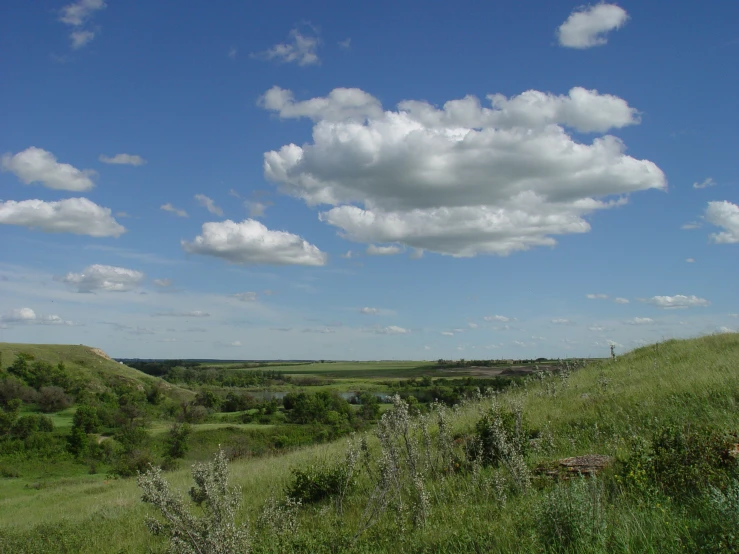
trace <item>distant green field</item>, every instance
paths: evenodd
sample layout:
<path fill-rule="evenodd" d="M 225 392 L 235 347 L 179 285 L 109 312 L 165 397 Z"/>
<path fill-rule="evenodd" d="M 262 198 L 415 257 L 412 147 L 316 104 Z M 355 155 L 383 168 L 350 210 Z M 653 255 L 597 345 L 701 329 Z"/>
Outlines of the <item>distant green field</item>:
<path fill-rule="evenodd" d="M 307 364 L 298 364 L 270 365 L 267 369 L 282 372 L 289 375 L 312 375 L 339 378 L 395 378 L 400 377 L 405 378 L 424 375 L 429 372 L 432 362 L 418 361 L 376 361 L 368 362 L 338 361 L 336 362 L 318 362 Z"/>

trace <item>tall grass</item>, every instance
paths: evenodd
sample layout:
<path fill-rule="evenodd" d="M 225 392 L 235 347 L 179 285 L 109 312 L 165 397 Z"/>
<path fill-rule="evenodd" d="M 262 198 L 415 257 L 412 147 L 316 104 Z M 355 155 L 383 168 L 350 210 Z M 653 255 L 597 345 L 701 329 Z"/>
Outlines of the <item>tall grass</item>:
<path fill-rule="evenodd" d="M 727 521 L 731 521 L 735 490 L 728 489 L 686 502 L 680 501 L 656 488 L 635 489 L 620 485 L 608 472 L 597 481 L 554 484 L 536 477 L 533 487 L 518 487 L 512 465 L 482 463 L 468 453 L 475 448 L 475 426 L 492 409 L 522 411 L 532 432 L 525 462 L 528 469 L 561 457 L 595 453 L 627 459 L 639 444 L 647 443 L 665 425 L 706 425 L 728 432 L 739 430 L 739 334 L 729 334 L 684 341 L 669 341 L 635 350 L 613 362 L 600 362 L 575 371 L 543 376 L 502 394 L 482 397 L 445 413 L 441 433 L 438 419 L 408 420 L 395 421 L 395 430 L 380 426 L 380 432 L 394 432 L 392 440 L 368 436 L 366 448 L 370 469 L 359 476 L 356 487 L 342 499 L 340 511 L 334 501 L 300 506 L 293 531 L 276 542 L 256 537 L 254 551 L 345 552 L 665 552 L 732 551 Z M 143 522 L 148 511 L 133 480 L 106 480 L 92 475 L 90 479 L 64 483 L 45 489 L 25 489 L 8 479 L 0 480 L 0 552 L 164 552 L 164 541 L 149 535 Z M 231 462 L 231 481 L 244 489 L 243 506 L 236 520 L 258 522 L 270 505 L 272 511 L 290 483 L 292 468 L 341 463 L 347 455 L 346 440 L 313 446 L 279 456 Z M 377 463 L 395 447 L 395 476 L 402 480 L 400 489 L 378 488 L 378 476 L 390 466 Z M 368 498 L 385 490 L 395 495 L 396 501 L 384 503 L 370 525 L 366 525 Z M 188 468 L 165 475 L 173 488 L 184 494 L 190 484 Z M 447 464 L 425 465 L 425 458 L 441 454 L 446 433 L 455 446 Z"/>

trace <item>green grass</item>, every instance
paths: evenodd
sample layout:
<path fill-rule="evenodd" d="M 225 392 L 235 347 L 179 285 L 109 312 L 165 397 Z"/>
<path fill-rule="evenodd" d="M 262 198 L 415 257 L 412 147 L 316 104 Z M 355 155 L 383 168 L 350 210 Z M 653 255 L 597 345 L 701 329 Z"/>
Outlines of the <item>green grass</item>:
<path fill-rule="evenodd" d="M 739 431 L 739 334 L 728 334 L 683 341 L 669 341 L 639 349 L 619 358 L 616 363 L 598 362 L 574 373 L 566 382 L 557 377 L 500 394 L 500 403 L 520 403 L 531 427 L 553 433 L 553 449 L 531 455 L 529 466 L 561 457 L 592 453 L 626 456 L 633 436 L 649 439 L 657 428 L 667 423 L 709 424 L 725 430 Z M 139 500 L 140 494 L 133 480 L 110 480 L 94 475 L 63 479 L 48 488 L 30 489 L 24 479 L 0 479 L 0 552 L 163 552 L 164 543 L 148 534 L 142 522 L 147 510 Z M 431 514 L 424 529 L 399 528 L 397 514 L 389 513 L 357 542 L 356 552 L 534 552 L 547 551 L 540 534 L 542 510 L 551 505 L 550 487 L 536 488 L 522 495 L 510 495 L 506 503 L 494 499 L 495 495 L 472 482 L 469 474 L 460 474 L 430 485 Z M 604 496 L 609 542 L 604 546 L 579 546 L 570 552 L 696 552 L 695 531 L 709 515 L 656 494 L 652 496 L 620 496 L 613 491 Z M 290 469 L 321 461 L 341 463 L 346 447 L 344 441 L 312 446 L 278 456 L 236 460 L 230 466 L 233 483 L 243 486 L 244 514 L 253 520 L 268 496 L 279 495 L 290 478 Z M 299 532 L 292 538 L 302 551 L 320 552 L 339 551 L 343 540 L 352 536 L 364 505 L 364 497 L 360 494 L 347 499 L 342 523 L 338 523 L 329 504 L 301 508 Z M 485 400 L 465 406 L 453 417 L 456 431 L 468 432 L 490 404 Z M 167 475 L 174 488 L 184 493 L 191 484 L 187 467 Z M 203 433 L 222 433 L 221 424 L 207 424 Z M 379 363 L 368 371 L 400 371 Z M 484 470 L 483 478 L 493 476 L 493 470 Z M 354 366 L 339 371 L 363 371 Z"/>

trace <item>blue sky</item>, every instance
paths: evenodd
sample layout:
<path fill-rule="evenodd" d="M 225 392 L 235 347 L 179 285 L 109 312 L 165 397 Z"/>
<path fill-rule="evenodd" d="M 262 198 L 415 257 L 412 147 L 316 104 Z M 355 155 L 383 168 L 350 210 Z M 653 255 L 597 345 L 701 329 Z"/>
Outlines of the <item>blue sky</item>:
<path fill-rule="evenodd" d="M 174 357 L 378 359 L 503 358 L 607 355 L 611 342 L 622 352 L 651 341 L 739 329 L 739 298 L 734 284 L 739 266 L 739 203 L 737 166 L 739 78 L 734 61 L 739 54 L 739 4 L 728 2 L 630 2 L 584 5 L 566 1 L 481 2 L 242 2 L 77 0 L 6 3 L 0 34 L 3 62 L 0 197 L 0 341 L 82 343 L 103 348 L 113 356 Z"/>

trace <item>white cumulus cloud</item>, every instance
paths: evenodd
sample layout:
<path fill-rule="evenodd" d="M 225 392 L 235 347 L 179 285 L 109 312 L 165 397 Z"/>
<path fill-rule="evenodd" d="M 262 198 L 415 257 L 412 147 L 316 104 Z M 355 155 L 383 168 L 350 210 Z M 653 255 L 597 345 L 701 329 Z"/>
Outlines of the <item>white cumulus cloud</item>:
<path fill-rule="evenodd" d="M 48 188 L 61 190 L 81 192 L 92 189 L 95 185 L 92 179 L 96 174 L 95 170 L 88 169 L 80 170 L 69 164 L 57 162 L 56 158 L 52 153 L 38 147 L 31 147 L 15 154 L 6 153 L 2 156 L 1 161 L 3 171 L 9 171 L 15 174 L 23 183 L 28 184 L 39 182 Z"/>
<path fill-rule="evenodd" d="M 553 235 L 589 232 L 590 226 L 585 215 L 622 205 L 631 191 L 667 188 L 664 174 L 654 163 L 626 156 L 624 143 L 610 135 L 595 137 L 591 143 L 577 143 L 564 128 L 568 127 L 583 132 L 603 132 L 639 122 L 638 113 L 621 98 L 575 87 L 566 96 L 532 91 L 513 97 L 489 95 L 490 107 L 483 107 L 474 96 L 448 102 L 440 109 L 422 101 L 401 101 L 397 111 L 382 111 L 378 101 L 360 90 L 353 90 L 350 101 L 334 92 L 325 97 L 296 103 L 288 90 L 270 89 L 260 104 L 284 117 L 308 117 L 314 120 L 313 142 L 302 146 L 291 144 L 264 154 L 265 177 L 278 185 L 283 192 L 302 198 L 308 205 L 329 205 L 319 216 L 321 220 L 340 229 L 342 237 L 361 243 L 391 243 L 456 256 L 473 256 L 480 253 L 505 254 L 538 246 L 556 244 Z"/>
<path fill-rule="evenodd" d="M 369 307 L 364 307 L 359 310 L 361 314 L 368 315 L 379 315 L 381 309 Z"/>
<path fill-rule="evenodd" d="M 593 294 L 588 294 L 585 296 L 589 299 L 608 299 L 609 297 L 607 294 L 597 293 Z"/>
<path fill-rule="evenodd" d="M 613 301 L 618 304 L 628 304 L 631 302 L 627 299 L 622 297 L 618 297 L 613 299 Z"/>
<path fill-rule="evenodd" d="M 623 26 L 628 19 L 628 13 L 622 8 L 614 4 L 600 3 L 592 6 L 584 6 L 573 11 L 565 22 L 558 28 L 557 33 L 559 44 L 564 47 L 582 49 L 603 45 L 607 43 L 606 34 Z"/>
<path fill-rule="evenodd" d="M 85 198 L 70 198 L 64 200 L 48 202 L 36 199 L 21 201 L 0 201 L 0 224 L 20 225 L 25 227 L 39 229 L 45 232 L 56 233 L 66 232 L 95 237 L 118 237 L 127 230 L 113 218 L 110 209 L 102 207 Z"/>
<path fill-rule="evenodd" d="M 170 287 L 173 283 L 174 282 L 170 279 L 167 278 L 163 279 L 154 279 L 153 281 L 154 285 L 155 285 L 162 288 L 166 288 Z"/>
<path fill-rule="evenodd" d="M 705 213 L 705 219 L 715 226 L 723 228 L 724 231 L 710 235 L 711 241 L 718 244 L 728 244 L 739 243 L 739 206 L 727 201 L 714 201 L 709 203 Z"/>
<path fill-rule="evenodd" d="M 379 100 L 364 91 L 354 88 L 337 88 L 332 90 L 327 97 L 319 97 L 303 101 L 296 102 L 292 91 L 274 86 L 258 99 L 258 105 L 267 110 L 275 112 L 281 118 L 297 118 L 304 117 L 317 121 L 341 121 L 357 119 L 361 121 L 369 117 L 381 118 L 383 114 L 383 110 Z"/>
<path fill-rule="evenodd" d="M 144 278 L 144 273 L 139 271 L 125 268 L 98 264 L 94 264 L 85 268 L 79 273 L 70 272 L 63 276 L 55 278 L 60 281 L 73 286 L 81 293 L 86 293 L 99 291 L 106 292 L 124 292 L 132 290 L 138 286 Z"/>
<path fill-rule="evenodd" d="M 147 161 L 140 156 L 136 155 L 132 155 L 124 153 L 120 153 L 110 157 L 101 154 L 98 159 L 102 162 L 108 164 L 129 165 L 136 166 L 140 166 L 145 164 Z"/>
<path fill-rule="evenodd" d="M 670 309 L 696 307 L 706 307 L 710 305 L 709 301 L 703 298 L 700 298 L 694 295 L 689 296 L 683 295 L 677 295 L 673 296 L 657 296 L 647 299 L 641 299 L 641 301 L 661 308 Z"/>
<path fill-rule="evenodd" d="M 283 43 L 279 43 L 265 51 L 251 56 L 271 60 L 275 60 L 285 63 L 296 63 L 300 66 L 314 65 L 320 63 L 320 59 L 317 52 L 321 40 L 315 32 L 303 34 L 297 29 L 293 29 L 290 33 L 287 41 Z"/>
<path fill-rule="evenodd" d="M 205 208 L 212 214 L 219 216 L 223 216 L 223 210 L 218 206 L 215 203 L 212 199 L 205 195 L 201 194 L 196 194 L 194 198 L 201 206 Z"/>
<path fill-rule="evenodd" d="M 327 260 L 327 255 L 299 236 L 283 231 L 274 231 L 269 229 L 260 222 L 252 219 L 247 219 L 239 223 L 230 220 L 204 223 L 202 227 L 202 233 L 191 242 L 181 241 L 184 250 L 190 253 L 219 257 L 233 263 L 256 264 L 323 266 Z"/>

